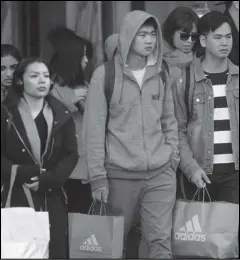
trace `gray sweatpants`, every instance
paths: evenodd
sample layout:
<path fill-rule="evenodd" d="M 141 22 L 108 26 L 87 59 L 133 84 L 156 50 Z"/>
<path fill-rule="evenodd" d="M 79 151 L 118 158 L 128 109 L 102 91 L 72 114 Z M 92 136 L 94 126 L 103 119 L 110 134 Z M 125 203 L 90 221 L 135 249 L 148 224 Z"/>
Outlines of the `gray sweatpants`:
<path fill-rule="evenodd" d="M 109 179 L 109 195 L 108 202 L 113 207 L 121 208 L 123 210 L 125 227 L 124 234 L 124 240 L 125 242 L 132 225 L 136 222 L 136 217 L 139 213 L 141 220 L 141 231 L 148 248 L 148 258 L 172 258 L 171 241 L 172 219 L 172 212 L 176 198 L 176 174 L 169 163 L 158 170 L 160 171 L 155 177 L 143 179 Z M 113 169 L 109 169 L 109 171 L 114 171 Z"/>

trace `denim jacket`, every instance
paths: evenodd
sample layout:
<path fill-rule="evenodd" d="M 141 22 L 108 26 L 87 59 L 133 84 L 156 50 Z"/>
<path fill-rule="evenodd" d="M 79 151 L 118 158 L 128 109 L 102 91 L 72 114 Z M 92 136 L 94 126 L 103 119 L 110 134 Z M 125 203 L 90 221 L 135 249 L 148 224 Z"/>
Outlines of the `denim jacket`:
<path fill-rule="evenodd" d="M 204 74 L 201 63 L 201 59 L 194 59 L 194 60 L 190 67 L 190 86 L 188 99 L 188 109 L 186 107 L 184 95 L 185 91 L 185 73 L 174 82 L 173 89 L 173 94 L 175 106 L 175 113 L 178 123 L 180 158 L 180 162 L 179 167 L 189 179 L 197 172 L 202 169 L 208 174 L 212 174 L 213 168 L 214 144 L 214 123 L 213 116 L 214 104 L 213 91 L 211 82 Z M 233 153 L 235 166 L 235 170 L 239 170 L 239 67 L 235 66 L 229 59 L 228 64 L 228 70 L 229 72 L 226 87 L 227 102 L 230 114 L 230 124 L 232 139 Z M 187 109 L 191 117 L 187 118 Z"/>

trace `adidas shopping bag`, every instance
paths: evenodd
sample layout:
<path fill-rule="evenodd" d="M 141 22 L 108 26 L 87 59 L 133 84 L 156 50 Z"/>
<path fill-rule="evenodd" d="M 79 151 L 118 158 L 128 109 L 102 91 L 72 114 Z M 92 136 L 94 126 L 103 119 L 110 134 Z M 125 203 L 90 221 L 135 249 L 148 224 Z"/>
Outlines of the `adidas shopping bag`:
<path fill-rule="evenodd" d="M 124 220 L 122 216 L 106 216 L 106 207 L 102 203 L 100 212 L 100 215 L 95 215 L 75 213 L 69 213 L 69 252 L 70 258 L 84 258 L 88 259 L 95 258 L 122 258 L 123 244 Z M 94 211 L 94 206 L 96 206 L 95 201 L 88 212 L 92 214 Z M 104 213 L 104 216 L 101 214 Z"/>
<path fill-rule="evenodd" d="M 176 203 L 173 215 L 173 223 L 172 246 L 173 254 L 178 257 L 194 257 L 225 258 L 238 258 L 238 240 L 239 205 L 225 202 L 206 202 L 181 200 L 177 200 Z M 200 191 L 198 189 L 195 195 Z"/>

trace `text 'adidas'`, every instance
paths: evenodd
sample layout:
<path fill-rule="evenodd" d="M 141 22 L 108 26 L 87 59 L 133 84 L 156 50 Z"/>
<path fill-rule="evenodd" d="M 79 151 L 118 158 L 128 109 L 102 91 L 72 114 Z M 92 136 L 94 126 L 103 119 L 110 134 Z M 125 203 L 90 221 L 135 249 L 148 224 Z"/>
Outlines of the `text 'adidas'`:
<path fill-rule="evenodd" d="M 174 238 L 177 240 L 192 241 L 205 242 L 206 238 L 206 236 L 202 234 L 199 234 L 191 232 L 177 232 L 174 234 Z"/>
<path fill-rule="evenodd" d="M 102 247 L 100 247 L 98 241 L 97 243 L 96 237 L 95 235 L 91 235 L 88 239 L 84 241 L 82 245 L 80 246 L 80 250 L 83 251 L 98 252 L 102 252 Z"/>
<path fill-rule="evenodd" d="M 199 220 L 197 215 L 196 215 L 192 217 L 192 220 L 186 222 L 186 225 L 180 228 L 180 232 L 176 232 L 173 237 L 177 240 L 190 241 L 204 242 L 206 241 L 206 237 L 203 233 L 202 235 L 202 229 L 201 229 Z"/>

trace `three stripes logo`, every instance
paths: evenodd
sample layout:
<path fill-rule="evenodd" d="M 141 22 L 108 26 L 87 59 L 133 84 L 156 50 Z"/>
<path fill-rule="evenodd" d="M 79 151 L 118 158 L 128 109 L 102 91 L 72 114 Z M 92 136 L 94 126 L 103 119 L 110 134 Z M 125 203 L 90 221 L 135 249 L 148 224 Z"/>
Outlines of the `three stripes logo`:
<path fill-rule="evenodd" d="M 95 235 L 93 234 L 87 239 L 86 239 L 80 247 L 80 250 L 83 251 L 100 252 L 102 252 L 102 248 L 99 244 L 97 240 Z"/>
<path fill-rule="evenodd" d="M 187 221 L 185 225 L 180 228 L 180 232 L 176 232 L 173 237 L 177 240 L 191 241 L 204 242 L 206 241 L 206 237 L 203 233 L 202 235 L 202 231 L 199 220 L 198 215 L 194 215 L 191 220 Z"/>

